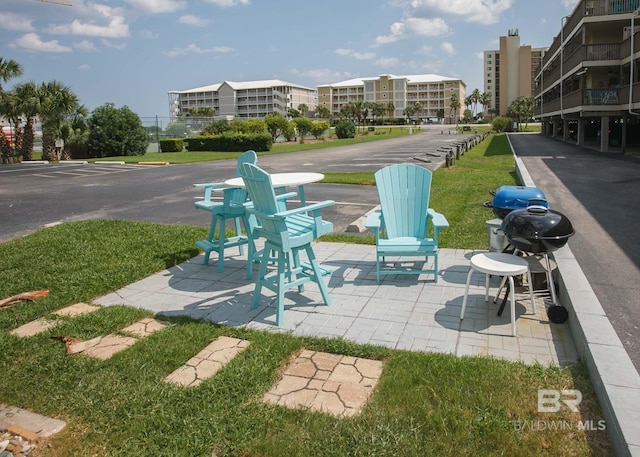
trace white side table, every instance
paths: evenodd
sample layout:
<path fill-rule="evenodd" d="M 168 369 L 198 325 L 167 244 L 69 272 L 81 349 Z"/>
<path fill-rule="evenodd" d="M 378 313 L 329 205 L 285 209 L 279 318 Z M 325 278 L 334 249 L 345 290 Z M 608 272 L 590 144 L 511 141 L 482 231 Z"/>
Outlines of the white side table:
<path fill-rule="evenodd" d="M 477 271 L 485 274 L 485 302 L 488 301 L 490 275 L 493 275 L 508 278 L 511 292 L 510 301 L 512 335 L 516 337 L 515 292 L 513 276 L 527 274 L 530 299 L 534 313 L 536 313 L 535 303 L 533 293 L 531 275 L 528 262 L 522 258 L 511 254 L 494 252 L 475 254 L 471 259 L 469 272 L 468 272 L 465 291 L 460 318 L 462 320 L 464 316 L 471 277 L 474 271 Z"/>

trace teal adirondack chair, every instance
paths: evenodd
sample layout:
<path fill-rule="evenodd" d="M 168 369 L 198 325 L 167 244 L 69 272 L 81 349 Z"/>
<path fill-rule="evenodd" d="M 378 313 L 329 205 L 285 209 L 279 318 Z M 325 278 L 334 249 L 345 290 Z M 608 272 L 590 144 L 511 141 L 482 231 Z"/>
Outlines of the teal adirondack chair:
<path fill-rule="evenodd" d="M 429 202 L 432 174 L 430 170 L 413 164 L 393 164 L 374 173 L 380 201 L 381 209 L 367 216 L 366 227 L 374 232 L 376 243 L 376 276 L 378 283 L 382 274 L 415 274 L 432 273 L 436 283 L 438 279 L 438 237 L 441 229 L 449 226 L 445 216 L 429 208 Z M 395 262 L 391 265 L 386 264 L 385 257 L 424 257 L 424 265 L 421 269 L 397 267 Z M 433 268 L 427 268 L 429 257 L 433 257 Z M 431 224 L 433 236 L 429 237 L 429 224 Z"/>
<path fill-rule="evenodd" d="M 218 271 L 223 273 L 225 248 L 238 247 L 240 255 L 244 255 L 243 245 L 248 245 L 248 258 L 251 259 L 255 250 L 248 216 L 244 204 L 247 200 L 248 192 L 243 188 L 231 188 L 222 183 L 197 183 L 194 187 L 204 188 L 204 196 L 203 200 L 195 202 L 195 208 L 211 212 L 211 222 L 207 239 L 197 241 L 196 245 L 205 252 L 204 265 L 209 264 L 211 252 L 218 252 Z M 257 154 L 252 150 L 248 150 L 239 156 L 237 160 L 236 176 L 239 176 L 240 168 L 243 163 L 257 164 Z M 227 238 L 225 233 L 227 220 L 233 220 L 236 234 L 235 236 Z M 215 201 L 211 199 L 213 193 L 222 193 L 223 201 Z M 218 239 L 215 238 L 216 227 L 218 227 Z M 241 232 L 241 222 L 244 227 L 245 233 Z M 249 260 L 247 269 L 251 269 L 251 264 Z"/>
<path fill-rule="evenodd" d="M 287 289 L 297 287 L 299 292 L 304 292 L 304 284 L 310 281 L 317 283 L 325 304 L 329 306 L 331 302 L 323 276 L 327 272 L 318 264 L 311 245 L 322 224 L 321 209 L 334 204 L 334 202 L 329 200 L 302 207 L 282 211 L 279 199 L 274 192 L 269 174 L 253 164 L 243 164 L 240 172 L 252 201 L 246 205 L 248 212 L 256 217 L 258 225 L 253 228 L 255 237 L 265 237 L 265 243 L 260 259 L 260 266 L 253 297 L 253 307 L 258 308 L 262 287 L 266 287 L 276 293 L 276 325 L 282 325 L 284 310 L 284 294 Z M 268 276 L 267 268 L 271 262 L 275 264 L 276 272 Z M 307 260 L 302 262 L 300 258 L 300 251 L 306 253 Z M 306 219 L 300 218 L 307 213 Z"/>

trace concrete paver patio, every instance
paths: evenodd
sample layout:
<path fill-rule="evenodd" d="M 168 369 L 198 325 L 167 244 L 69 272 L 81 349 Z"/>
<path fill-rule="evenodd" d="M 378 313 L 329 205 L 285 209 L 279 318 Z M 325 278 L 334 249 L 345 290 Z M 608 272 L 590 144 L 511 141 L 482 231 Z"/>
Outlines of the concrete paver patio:
<path fill-rule="evenodd" d="M 375 246 L 320 242 L 314 244 L 314 251 L 322 265 L 334 270 L 328 282 L 332 305 L 324 305 L 316 285 L 309 285 L 303 293 L 292 291 L 286 293 L 284 324 L 280 327 L 275 326 L 274 294 L 262 295 L 258 309 L 251 308 L 254 283 L 246 278 L 246 259 L 238 256 L 225 258 L 225 272 L 218 273 L 215 257 L 209 265 L 202 265 L 203 257 L 199 256 L 94 300 L 94 304 L 105 305 L 124 304 L 168 316 L 184 315 L 225 325 L 291 333 L 299 336 L 341 337 L 358 343 L 380 345 L 396 349 L 444 352 L 459 355 L 485 355 L 529 363 L 554 364 L 564 365 L 577 362 L 578 356 L 567 324 L 552 324 L 548 320 L 543 299 L 538 297 L 536 315 L 530 313 L 526 294 L 517 294 L 517 337 L 511 336 L 509 309 L 497 317 L 497 305 L 491 299 L 484 303 L 484 275 L 473 275 L 464 321 L 459 319 L 469 261 L 474 252 L 469 250 L 444 249 L 440 250 L 440 276 L 436 284 L 432 276 L 386 275 L 379 284 L 375 279 Z M 498 280 L 493 277 L 492 294 L 496 291 Z"/>

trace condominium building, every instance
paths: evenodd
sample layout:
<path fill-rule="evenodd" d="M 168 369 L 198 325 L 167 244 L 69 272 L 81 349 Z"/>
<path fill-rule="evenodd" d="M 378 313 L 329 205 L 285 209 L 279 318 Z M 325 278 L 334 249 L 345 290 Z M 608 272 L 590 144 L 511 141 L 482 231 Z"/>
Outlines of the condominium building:
<path fill-rule="evenodd" d="M 440 117 L 438 111 L 451 123 L 456 123 L 462 116 L 462 109 L 451 109 L 452 95 L 457 95 L 460 105 L 464 106 L 466 86 L 462 80 L 433 74 L 399 76 L 390 74 L 386 74 L 375 77 L 358 78 L 330 84 L 318 86 L 318 106 L 325 106 L 335 117 L 346 103 L 359 101 L 380 103 L 393 107 L 392 111 L 384 115 L 403 119 L 405 107 L 414 106 L 418 102 L 421 108 L 413 117 L 425 119 L 436 119 Z"/>
<path fill-rule="evenodd" d="M 187 115 L 192 108 L 204 108 L 209 107 L 215 109 L 215 117 L 221 119 L 246 118 L 263 118 L 270 113 L 278 113 L 286 116 L 290 109 L 297 109 L 303 103 L 310 112 L 314 112 L 317 104 L 317 95 L 315 89 L 279 80 L 264 80 L 260 81 L 241 82 L 225 81 L 221 83 L 185 90 L 168 92 L 170 117 L 173 122 L 180 115 Z"/>
<path fill-rule="evenodd" d="M 508 35 L 499 37 L 499 50 L 484 51 L 484 92 L 492 94 L 490 105 L 487 109 L 494 115 L 507 115 L 509 105 L 517 98 L 521 96 L 529 97 L 533 96 L 535 89 L 535 72 L 539 65 L 543 54 L 546 48 L 533 48 L 529 45 L 521 46 L 518 29 L 508 30 Z"/>
<path fill-rule="evenodd" d="M 607 151 L 611 147 L 621 147 L 623 152 L 629 144 L 640 144 L 640 68 L 638 60 L 640 56 L 640 29 L 638 19 L 640 0 L 580 0 L 571 15 L 562 18 L 560 30 L 551 45 L 536 73 L 536 87 L 535 96 L 538 103 L 536 116 L 542 120 L 543 134 L 582 144 L 593 143 L 602 151 Z"/>

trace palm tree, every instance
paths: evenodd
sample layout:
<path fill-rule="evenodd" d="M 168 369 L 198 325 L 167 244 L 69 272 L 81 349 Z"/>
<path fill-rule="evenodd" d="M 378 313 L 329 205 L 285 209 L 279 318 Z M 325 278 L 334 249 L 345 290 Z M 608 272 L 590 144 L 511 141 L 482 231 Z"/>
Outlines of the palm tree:
<path fill-rule="evenodd" d="M 5 82 L 15 77 L 21 76 L 23 72 L 22 68 L 19 63 L 12 60 L 5 60 L 0 56 L 0 81 Z M 2 85 L 0 82 L 0 95 L 3 91 Z"/>
<path fill-rule="evenodd" d="M 19 63 L 13 60 L 6 60 L 0 57 L 0 97 L 2 97 L 4 93 L 1 81 L 2 82 L 6 82 L 15 77 L 22 75 L 23 70 Z M 11 154 L 12 145 L 6 137 L 3 131 L 0 130 L 0 150 L 3 157 L 9 157 Z M 0 114 L 3 114 L 10 118 L 9 113 L 5 113 L 2 109 L 6 108 L 10 109 L 13 105 L 13 101 L 9 100 L 2 100 L 1 102 Z"/>
<path fill-rule="evenodd" d="M 309 110 L 308 105 L 302 103 L 298 105 L 298 111 L 303 115 L 301 116 L 306 116 L 306 115 Z"/>
<path fill-rule="evenodd" d="M 470 96 L 473 106 L 472 112 L 474 118 L 475 117 L 477 112 L 477 105 L 481 99 L 481 95 L 479 89 L 475 88 Z"/>
<path fill-rule="evenodd" d="M 60 138 L 62 125 L 67 115 L 72 114 L 77 108 L 79 104 L 76 94 L 72 92 L 70 88 L 55 80 L 41 84 L 38 89 L 38 95 L 40 99 L 40 114 L 42 122 L 43 138 L 42 136 L 43 150 L 43 160 L 54 160 L 58 158 L 55 152 L 55 143 L 56 139 Z"/>
<path fill-rule="evenodd" d="M 389 115 L 389 119 L 393 115 L 395 111 L 395 107 L 393 103 L 392 102 L 388 102 L 386 106 L 386 110 Z"/>
<path fill-rule="evenodd" d="M 459 95 L 457 93 L 453 93 L 451 96 L 450 101 L 450 114 L 453 114 L 457 119 L 457 113 L 461 106 Z M 457 125 L 457 120 L 456 123 Z"/>
<path fill-rule="evenodd" d="M 489 92 L 483 92 L 481 93 L 479 102 L 483 107 L 483 112 L 487 111 L 488 113 L 487 108 L 491 103 L 492 98 L 492 94 Z"/>
<path fill-rule="evenodd" d="M 33 156 L 34 142 L 34 125 L 35 119 L 40 111 L 40 99 L 38 95 L 38 86 L 33 82 L 27 82 L 17 85 L 12 91 L 16 100 L 16 108 L 25 123 L 22 129 L 22 140 L 19 149 L 24 160 L 32 160 Z"/>

